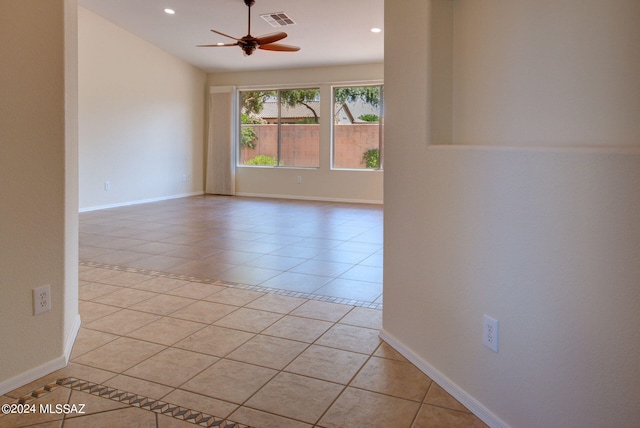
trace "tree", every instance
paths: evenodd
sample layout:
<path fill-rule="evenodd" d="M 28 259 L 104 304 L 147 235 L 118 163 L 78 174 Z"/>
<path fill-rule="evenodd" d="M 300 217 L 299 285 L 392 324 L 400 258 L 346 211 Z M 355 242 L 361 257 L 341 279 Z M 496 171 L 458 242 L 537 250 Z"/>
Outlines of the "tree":
<path fill-rule="evenodd" d="M 313 115 L 313 123 L 319 123 L 319 115 L 309 103 L 319 100 L 319 89 L 296 89 L 292 90 L 268 91 L 245 91 L 241 92 L 241 110 L 248 116 L 255 116 L 260 114 L 263 110 L 265 101 L 273 97 L 277 97 L 279 92 L 281 103 L 289 107 L 294 107 L 302 105 L 309 109 Z"/>
<path fill-rule="evenodd" d="M 380 86 L 363 86 L 361 87 L 346 87 L 336 88 L 335 93 L 335 101 L 339 103 L 353 102 L 360 100 L 377 108 L 380 103 Z M 310 102 L 317 101 L 319 97 L 319 89 L 294 89 L 292 90 L 279 90 L 282 103 L 290 107 L 295 107 L 299 105 L 303 105 L 309 109 L 312 113 L 317 124 L 319 116 L 313 107 L 309 105 Z M 278 91 L 241 91 L 241 110 L 247 114 L 259 114 L 263 110 L 265 101 L 269 98 L 278 96 Z"/>
<path fill-rule="evenodd" d="M 375 107 L 378 107 L 380 103 L 380 86 L 364 86 L 362 87 L 348 87 L 336 88 L 335 93 L 335 101 L 342 104 L 349 102 L 353 102 L 360 100 Z"/>
<path fill-rule="evenodd" d="M 275 91 L 241 91 L 241 111 L 248 115 L 252 113 L 257 115 L 262 111 L 264 107 L 264 103 L 266 99 L 272 96 L 276 96 L 277 92 Z"/>
<path fill-rule="evenodd" d="M 294 90 L 284 90 L 280 91 L 280 98 L 282 103 L 290 107 L 295 107 L 299 105 L 303 105 L 310 110 L 314 118 L 313 123 L 319 124 L 319 116 L 313 107 L 308 104 L 319 99 L 319 89 L 296 89 Z"/>

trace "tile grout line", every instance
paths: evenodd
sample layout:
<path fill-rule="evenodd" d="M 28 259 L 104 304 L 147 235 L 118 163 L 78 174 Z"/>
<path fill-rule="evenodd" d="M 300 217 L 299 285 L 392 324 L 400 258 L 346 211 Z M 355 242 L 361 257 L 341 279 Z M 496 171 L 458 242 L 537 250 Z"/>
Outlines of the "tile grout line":
<path fill-rule="evenodd" d="M 47 395 L 60 387 L 67 388 L 72 391 L 81 391 L 105 399 L 118 402 L 149 411 L 205 427 L 220 426 L 238 428 L 251 428 L 250 426 L 237 423 L 230 420 L 190 409 L 163 401 L 132 393 L 104 385 L 71 377 L 57 379 L 13 401 L 16 404 L 28 404 Z"/>
<path fill-rule="evenodd" d="M 316 427 L 321 422 L 323 418 L 329 411 L 350 386 L 355 379 L 362 371 L 366 365 L 373 357 L 376 351 L 380 348 L 381 344 L 379 344 L 376 348 L 371 354 L 367 356 L 367 358 L 360 367 L 349 380 L 348 382 L 344 384 L 343 388 L 340 392 L 331 403 L 319 417 L 316 421 L 313 426 Z M 343 316 L 341 319 L 345 317 Z"/>
<path fill-rule="evenodd" d="M 86 267 L 100 268 L 123 272 L 136 273 L 144 274 L 158 277 L 162 277 L 206 284 L 224 286 L 232 288 L 241 289 L 291 297 L 302 298 L 310 300 L 315 300 L 347 305 L 350 306 L 382 310 L 384 304 L 364 301 L 354 299 L 320 295 L 290 290 L 286 290 L 256 285 L 249 285 L 214 279 L 196 277 L 188 275 L 161 272 L 147 269 L 120 266 L 80 260 L 79 264 Z"/>
<path fill-rule="evenodd" d="M 352 310 L 356 307 L 352 307 L 337 319 L 332 321 L 330 321 L 332 325 L 333 326 L 337 325 L 340 321 L 346 318 L 348 314 L 352 312 Z M 314 342 L 310 343 L 309 342 L 305 342 L 307 346 L 297 354 L 300 355 L 311 346 L 315 344 L 315 342 L 320 338 L 317 338 Z M 259 388 L 256 392 L 249 397 L 245 401 L 244 403 L 240 404 L 240 407 L 244 407 L 251 408 L 250 406 L 246 406 L 246 402 L 252 397 L 259 392 L 262 388 Z M 259 332 L 251 332 L 254 336 L 252 337 L 256 337 L 262 335 L 263 335 L 263 331 L 269 327 L 264 327 L 266 328 Z M 257 298 L 247 302 L 242 306 L 237 308 L 236 310 L 238 310 L 245 307 L 257 299 Z M 228 358 L 228 355 L 224 356 L 218 357 L 219 360 L 228 359 L 235 361 L 233 358 Z M 278 370 L 278 374 L 279 373 L 285 372 L 285 368 L 290 364 L 286 364 L 282 369 Z M 170 386 L 172 385 L 167 385 L 165 386 L 169 386 L 174 390 L 178 389 L 181 387 Z M 281 314 L 284 315 L 291 315 L 291 312 L 298 308 L 294 308 L 286 314 Z M 298 315 L 297 317 L 306 318 L 308 317 L 303 315 Z M 168 348 L 173 348 L 175 344 L 173 345 L 168 345 Z M 201 373 L 207 369 L 208 368 L 203 368 L 201 372 L 199 373 Z M 164 316 L 166 317 L 170 317 L 172 315 L 168 314 Z M 144 360 L 145 361 L 153 357 L 154 356 L 151 356 Z M 119 374 L 126 375 L 124 371 L 123 372 Z M 311 376 L 307 376 L 305 377 L 316 378 L 312 376 Z M 226 327 L 228 328 L 235 329 L 234 327 Z M 118 336 L 121 337 L 129 337 L 125 335 L 123 336 Z M 134 378 L 138 378 L 137 376 L 131 376 Z M 326 410 L 322 413 L 324 414 L 328 409 L 324 409 Z M 320 380 L 324 380 L 325 379 L 315 378 Z M 197 377 L 196 373 L 193 377 Z M 144 380 L 142 377 L 138 379 Z M 344 389 L 348 385 L 344 385 Z M 246 331 L 241 329 L 240 329 L 240 331 Z M 330 382 L 335 383 L 337 382 L 330 381 Z M 205 326 L 201 327 L 205 329 Z M 139 339 L 145 341 L 147 340 L 141 339 Z M 297 307 L 302 306 L 301 304 Z M 372 355 L 369 355 L 369 359 L 370 357 Z M 169 394 L 168 392 L 165 396 Z M 208 324 L 211 325 L 215 325 L 213 324 Z M 156 343 L 154 342 L 149 342 L 152 343 Z M 270 412 L 265 412 L 268 413 L 272 413 Z M 126 376 L 130 376 L 132 375 L 128 375 Z M 188 380 L 184 382 L 188 382 Z M 157 352 L 156 354 L 153 355 L 157 355 Z M 89 328 L 91 327 L 86 327 Z"/>

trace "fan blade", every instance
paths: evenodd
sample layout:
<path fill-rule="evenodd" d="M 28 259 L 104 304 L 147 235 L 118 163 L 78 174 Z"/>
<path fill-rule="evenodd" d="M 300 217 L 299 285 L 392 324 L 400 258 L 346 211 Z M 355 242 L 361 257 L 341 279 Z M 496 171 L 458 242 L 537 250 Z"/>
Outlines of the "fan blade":
<path fill-rule="evenodd" d="M 299 51 L 300 47 L 288 45 L 273 43 L 269 43 L 271 44 L 262 45 L 257 48 L 264 50 L 277 51 L 293 52 L 298 51 Z"/>
<path fill-rule="evenodd" d="M 232 39 L 235 40 L 239 41 L 240 39 L 234 37 L 218 31 L 216 30 L 211 29 L 211 31 L 215 33 Z"/>
<path fill-rule="evenodd" d="M 256 38 L 258 45 L 263 45 L 273 43 L 277 41 L 281 40 L 287 37 L 287 34 L 283 32 L 275 32 L 277 33 L 272 33 L 261 36 Z"/>
<path fill-rule="evenodd" d="M 231 44 L 212 44 L 200 45 L 196 45 L 196 47 L 223 47 L 236 46 L 240 45 L 237 43 L 233 43 Z"/>

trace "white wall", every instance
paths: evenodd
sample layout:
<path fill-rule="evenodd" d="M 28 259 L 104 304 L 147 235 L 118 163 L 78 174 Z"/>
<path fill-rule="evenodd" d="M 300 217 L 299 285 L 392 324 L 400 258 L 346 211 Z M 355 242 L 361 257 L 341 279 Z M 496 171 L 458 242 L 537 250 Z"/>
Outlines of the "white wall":
<path fill-rule="evenodd" d="M 530 1 L 463 1 L 455 1 L 455 42 L 454 141 L 459 144 L 574 146 L 637 145 L 640 132 L 640 81 L 637 77 L 640 54 L 637 48 L 640 3 L 636 0 Z"/>
<path fill-rule="evenodd" d="M 203 192 L 204 117 L 206 86 L 206 73 L 187 64 L 85 9 L 80 8 L 79 12 L 80 176 L 80 206 L 83 210 L 198 193 Z M 111 189 L 105 190 L 105 181 L 110 181 Z"/>
<path fill-rule="evenodd" d="M 320 127 L 320 167 L 315 169 L 309 168 L 255 168 L 239 167 L 236 171 L 236 194 L 243 195 L 264 196 L 374 203 L 383 203 L 383 172 L 368 170 L 357 171 L 331 170 L 331 121 L 321 119 L 332 117 L 331 102 L 322 104 Z M 310 68 L 304 69 L 280 70 L 234 73 L 220 73 L 210 74 L 208 81 L 211 86 L 230 86 L 245 87 L 259 85 L 319 85 L 322 100 L 330 100 L 332 96 L 331 91 L 331 83 L 351 82 L 383 82 L 383 64 L 378 64 Z M 302 177 L 302 184 L 297 183 L 297 176 Z"/>
<path fill-rule="evenodd" d="M 0 9 L 4 17 L 0 30 L 0 81 L 0 178 L 2 182 L 0 218 L 0 334 L 2 341 L 0 348 L 0 395 L 64 366 L 71 350 L 79 324 L 77 300 L 78 209 L 77 198 L 77 156 L 76 5 L 75 0 L 25 1 L 0 0 Z M 32 288 L 50 284 L 52 310 L 37 316 L 33 315 Z"/>
<path fill-rule="evenodd" d="M 386 5 L 386 137 L 398 143 L 387 148 L 385 182 L 385 297 L 383 336 L 492 426 L 534 427 L 547 426 L 601 426 L 634 427 L 640 425 L 640 409 L 636 402 L 640 392 L 640 286 L 640 221 L 640 157 L 639 94 L 640 57 L 632 41 L 640 39 L 640 3 L 624 0 L 601 2 L 596 0 L 532 1 L 462 0 L 407 0 Z M 482 314 L 500 320 L 500 346 L 497 355 L 482 346 Z M 452 112 L 451 142 L 443 132 L 434 132 L 433 117 L 446 114 L 442 109 Z M 450 98 L 435 89 L 444 68 L 453 75 Z M 423 50 L 402 50 L 402 40 L 411 37 Z M 450 16 L 449 25 L 431 25 L 435 16 Z M 453 56 L 444 54 L 452 42 Z"/>

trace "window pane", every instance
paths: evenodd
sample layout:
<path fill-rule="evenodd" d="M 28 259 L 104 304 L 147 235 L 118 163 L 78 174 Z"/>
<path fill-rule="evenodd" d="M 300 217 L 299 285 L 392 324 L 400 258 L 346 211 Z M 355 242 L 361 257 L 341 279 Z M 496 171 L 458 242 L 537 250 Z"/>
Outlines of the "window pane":
<path fill-rule="evenodd" d="M 319 154 L 320 140 L 319 135 L 320 91 L 316 89 L 304 89 L 284 90 L 280 91 L 280 120 L 281 126 L 280 133 L 280 166 L 311 167 L 319 167 Z"/>
<path fill-rule="evenodd" d="M 359 87 L 343 87 L 334 89 L 334 101 L 333 168 L 361 169 L 380 169 L 382 165 L 382 108 L 382 101 L 381 86 L 363 86 Z"/>
<path fill-rule="evenodd" d="M 276 91 L 240 91 L 241 130 L 240 139 L 240 165 L 263 166 L 319 167 L 319 121 L 320 103 L 319 88 Z"/>
<path fill-rule="evenodd" d="M 277 128 L 277 93 L 273 91 L 241 91 L 240 96 L 241 127 L 240 132 L 240 164 L 258 166 L 275 166 L 277 162 L 278 151 Z"/>

